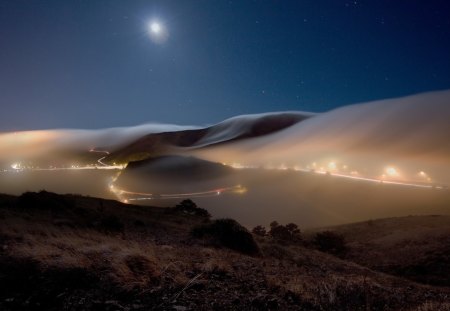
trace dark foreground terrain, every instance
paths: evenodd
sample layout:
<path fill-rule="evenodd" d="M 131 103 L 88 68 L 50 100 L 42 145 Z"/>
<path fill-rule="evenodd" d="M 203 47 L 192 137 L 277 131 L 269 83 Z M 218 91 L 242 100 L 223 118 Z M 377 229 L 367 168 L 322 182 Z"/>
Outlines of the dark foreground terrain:
<path fill-rule="evenodd" d="M 0 310 L 288 310 L 450 310 L 450 216 L 420 216 L 377 220 L 314 231 L 299 233 L 295 227 L 273 226 L 271 233 L 264 235 L 264 229 L 253 235 L 233 220 L 211 221 L 206 211 L 198 208 L 189 201 L 172 208 L 158 208 L 127 205 L 118 202 L 86 197 L 39 192 L 25 194 L 19 197 L 0 195 Z"/>

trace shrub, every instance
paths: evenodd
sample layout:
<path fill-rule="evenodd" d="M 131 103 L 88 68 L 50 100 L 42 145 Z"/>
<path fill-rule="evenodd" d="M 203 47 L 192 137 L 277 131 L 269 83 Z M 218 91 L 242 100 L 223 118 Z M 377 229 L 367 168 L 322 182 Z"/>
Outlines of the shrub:
<path fill-rule="evenodd" d="M 265 227 L 264 227 L 260 225 L 257 226 L 252 229 L 252 233 L 259 236 L 265 236 L 267 235 L 267 231 L 266 231 Z"/>
<path fill-rule="evenodd" d="M 278 240 L 282 240 L 287 241 L 292 239 L 291 235 L 289 231 L 285 226 L 281 225 L 271 228 L 270 232 L 269 233 L 274 239 Z"/>
<path fill-rule="evenodd" d="M 29 209 L 44 209 L 54 211 L 61 211 L 61 210 L 74 208 L 75 203 L 73 199 L 69 197 L 52 193 L 45 191 L 40 191 L 39 193 L 33 192 L 27 192 L 22 194 L 18 199 L 17 203 L 20 208 Z"/>
<path fill-rule="evenodd" d="M 323 231 L 325 232 L 320 232 L 315 235 L 313 242 L 319 250 L 330 253 L 335 254 L 340 254 L 344 253 L 347 249 L 345 238 L 341 235 L 331 231 Z"/>
<path fill-rule="evenodd" d="M 197 206 L 192 200 L 188 199 L 184 200 L 177 205 L 173 208 L 177 211 L 183 212 L 183 213 L 197 216 L 204 217 L 209 219 L 211 216 L 209 212 L 205 209 L 197 207 Z"/>
<path fill-rule="evenodd" d="M 291 234 L 292 235 L 298 235 L 300 234 L 300 230 L 297 225 L 293 223 L 290 223 L 285 226 Z"/>
<path fill-rule="evenodd" d="M 272 229 L 279 226 L 279 223 L 276 221 L 274 221 L 270 223 L 270 228 Z"/>
<path fill-rule="evenodd" d="M 290 223 L 285 226 L 278 224 L 278 222 L 274 221 L 270 224 L 271 228 L 269 232 L 269 235 L 273 238 L 277 240 L 286 241 L 297 241 L 301 240 L 301 233 L 297 225 L 293 223 Z"/>
<path fill-rule="evenodd" d="M 245 254 L 252 255 L 259 254 L 259 248 L 253 238 L 252 234 L 244 227 L 234 220 L 230 219 L 219 219 L 207 224 L 201 225 L 196 227 L 192 230 L 192 234 L 194 237 L 201 238 L 207 237 L 212 239 L 214 243 L 237 251 Z"/>
<path fill-rule="evenodd" d="M 124 226 L 117 216 L 111 215 L 110 215 L 101 219 L 100 224 L 99 223 L 100 229 L 101 229 L 107 232 L 119 232 L 123 231 Z"/>

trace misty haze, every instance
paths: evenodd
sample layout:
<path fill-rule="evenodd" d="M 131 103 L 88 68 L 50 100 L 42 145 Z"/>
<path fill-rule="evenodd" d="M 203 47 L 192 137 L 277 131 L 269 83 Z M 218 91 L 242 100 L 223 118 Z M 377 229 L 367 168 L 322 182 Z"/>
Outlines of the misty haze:
<path fill-rule="evenodd" d="M 411 2 L 373 1 L 234 1 L 160 0 L 113 1 L 0 0 L 0 310 L 375 310 L 450 311 L 450 25 L 450 5 L 444 1 Z"/>
<path fill-rule="evenodd" d="M 448 188 L 450 172 L 450 142 L 447 137 L 450 132 L 450 92 L 446 91 L 349 106 L 318 114 L 288 112 L 236 117 L 208 127 L 186 127 L 157 124 L 130 128 L 93 131 L 79 131 L 57 130 L 1 134 L 0 140 L 7 153 L 2 154 L 3 172 L 0 180 L 5 193 L 18 194 L 27 191 L 47 190 L 59 193 L 75 193 L 148 205 L 167 206 L 185 198 L 194 198 L 215 217 L 229 217 L 238 219 L 248 226 L 267 225 L 275 218 L 285 222 L 291 220 L 305 228 L 346 223 L 374 218 L 421 214 L 448 214 L 450 199 Z M 423 123 L 423 119 L 434 120 L 431 124 Z"/>

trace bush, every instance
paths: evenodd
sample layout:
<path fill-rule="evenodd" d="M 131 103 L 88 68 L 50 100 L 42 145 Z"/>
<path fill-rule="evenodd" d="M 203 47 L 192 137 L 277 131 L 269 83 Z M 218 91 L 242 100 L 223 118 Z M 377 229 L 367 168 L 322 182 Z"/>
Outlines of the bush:
<path fill-rule="evenodd" d="M 42 209 L 49 210 L 53 212 L 61 211 L 67 209 L 71 209 L 75 207 L 75 203 L 73 199 L 69 197 L 52 193 L 45 191 L 37 192 L 26 192 L 19 196 L 17 203 L 20 208 L 29 209 Z"/>
<path fill-rule="evenodd" d="M 195 227 L 192 231 L 192 235 L 197 238 L 205 238 L 203 237 L 211 238 L 213 242 L 220 245 L 248 255 L 254 255 L 259 254 L 259 248 L 253 238 L 252 234 L 244 227 L 234 220 L 230 219 L 220 219 L 214 221 L 211 223 Z"/>
<path fill-rule="evenodd" d="M 297 225 L 293 223 L 290 223 L 285 226 L 281 225 L 277 222 L 273 221 L 270 225 L 271 228 L 269 232 L 269 235 L 273 238 L 277 240 L 286 241 L 300 241 L 301 239 L 301 233 Z"/>
<path fill-rule="evenodd" d="M 184 200 L 174 207 L 175 211 L 184 212 L 182 213 L 208 218 L 208 220 L 211 216 L 210 213 L 206 210 L 202 208 L 197 207 L 197 206 L 192 200 L 188 199 Z"/>
<path fill-rule="evenodd" d="M 266 231 L 265 227 L 264 227 L 260 225 L 257 226 L 252 229 L 252 233 L 259 236 L 265 236 L 267 235 L 267 231 Z"/>
<path fill-rule="evenodd" d="M 331 231 L 325 231 L 316 234 L 314 238 L 313 242 L 319 250 L 333 254 L 340 254 L 344 253 L 347 249 L 345 238 L 341 235 Z"/>
<path fill-rule="evenodd" d="M 99 226 L 100 228 L 101 229 L 107 232 L 119 232 L 123 231 L 124 227 L 123 223 L 120 221 L 118 217 L 113 215 L 109 215 L 101 219 Z"/>
<path fill-rule="evenodd" d="M 272 237 L 273 238 L 277 240 L 281 240 L 286 241 L 291 240 L 291 235 L 289 231 L 285 226 L 280 225 L 272 228 L 271 229 L 269 233 Z"/>

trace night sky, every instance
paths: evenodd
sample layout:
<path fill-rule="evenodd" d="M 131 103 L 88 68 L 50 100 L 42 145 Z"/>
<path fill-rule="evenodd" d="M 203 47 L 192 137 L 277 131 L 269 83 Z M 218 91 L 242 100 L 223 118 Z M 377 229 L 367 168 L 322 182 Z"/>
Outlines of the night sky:
<path fill-rule="evenodd" d="M 222 1 L 218 0 L 138 1 L 61 0 L 45 1 L 0 0 L 0 131 L 54 128 L 96 128 L 135 125 L 152 121 L 183 124 L 210 124 L 235 115 L 270 111 L 293 110 L 321 112 L 343 105 L 428 91 L 450 88 L 450 1 L 446 0 L 362 0 Z M 157 23 L 167 34 L 167 38 L 152 38 L 150 24 Z"/>

